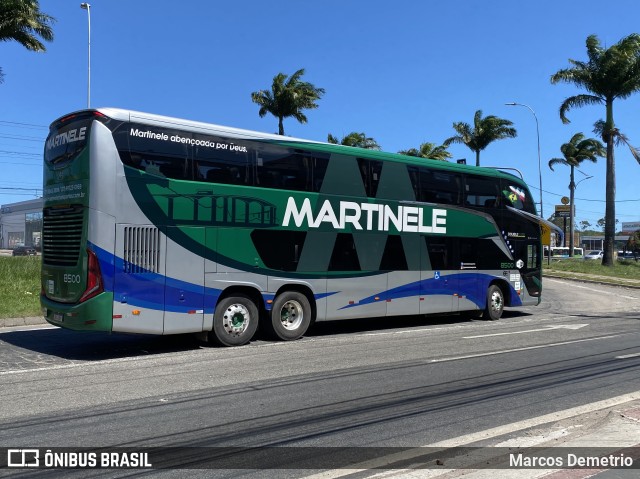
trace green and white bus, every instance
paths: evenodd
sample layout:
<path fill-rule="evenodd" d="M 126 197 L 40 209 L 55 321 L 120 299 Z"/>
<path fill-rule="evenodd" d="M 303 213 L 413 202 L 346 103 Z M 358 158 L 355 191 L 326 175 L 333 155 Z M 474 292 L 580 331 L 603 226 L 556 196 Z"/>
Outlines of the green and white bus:
<path fill-rule="evenodd" d="M 541 299 L 541 227 L 530 192 L 521 177 L 501 171 L 309 141 L 112 108 L 78 111 L 53 121 L 44 151 L 44 193 L 41 302 L 46 320 L 69 329 L 158 334 L 198 332 L 223 345 L 243 345 L 252 339 L 260 321 L 275 339 L 290 340 L 300 338 L 314 321 L 354 318 L 474 311 L 488 319 L 499 319 L 505 306 L 537 305 Z"/>

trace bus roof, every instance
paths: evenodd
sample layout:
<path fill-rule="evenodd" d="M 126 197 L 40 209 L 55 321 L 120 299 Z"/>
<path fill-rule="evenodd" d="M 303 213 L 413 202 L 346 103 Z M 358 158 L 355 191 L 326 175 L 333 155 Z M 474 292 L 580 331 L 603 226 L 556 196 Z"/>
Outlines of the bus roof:
<path fill-rule="evenodd" d="M 51 127 L 62 119 L 69 116 L 96 111 L 114 120 L 138 122 L 160 127 L 177 127 L 204 134 L 220 134 L 240 139 L 263 141 L 272 141 L 292 147 L 301 147 L 303 143 L 305 148 L 330 153 L 341 153 L 352 156 L 356 155 L 363 158 L 393 161 L 418 166 L 428 166 L 443 170 L 464 172 L 502 178 L 527 186 L 520 173 L 520 178 L 514 174 L 505 172 L 495 167 L 478 167 L 471 165 L 461 164 L 416 157 L 400 154 L 327 143 L 293 137 L 289 137 L 208 123 L 118 108 L 105 107 L 101 108 L 80 110 L 63 116 L 51 123 Z"/>

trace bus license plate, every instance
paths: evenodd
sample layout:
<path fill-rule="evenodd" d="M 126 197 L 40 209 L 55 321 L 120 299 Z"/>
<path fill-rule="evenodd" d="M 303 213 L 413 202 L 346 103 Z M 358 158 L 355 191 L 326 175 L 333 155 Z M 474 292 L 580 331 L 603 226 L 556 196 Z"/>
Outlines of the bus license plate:
<path fill-rule="evenodd" d="M 63 322 L 64 315 L 62 314 L 64 313 L 54 312 L 53 319 L 54 321 L 59 322 Z"/>

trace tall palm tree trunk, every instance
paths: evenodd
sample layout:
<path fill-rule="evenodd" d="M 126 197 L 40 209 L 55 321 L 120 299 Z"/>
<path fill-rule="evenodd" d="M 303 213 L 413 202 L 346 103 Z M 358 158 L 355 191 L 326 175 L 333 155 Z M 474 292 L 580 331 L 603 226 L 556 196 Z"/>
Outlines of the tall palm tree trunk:
<path fill-rule="evenodd" d="M 476 155 L 476 166 L 480 166 L 480 150 L 477 150 L 475 151 Z"/>
<path fill-rule="evenodd" d="M 607 147 L 606 162 L 606 187 L 605 198 L 606 202 L 605 211 L 605 228 L 604 251 L 602 264 L 606 266 L 613 266 L 614 262 L 615 222 L 615 204 L 616 190 L 615 169 L 614 146 L 614 127 L 612 107 L 613 100 L 607 99 L 606 106 L 606 115 L 605 138 Z"/>
<path fill-rule="evenodd" d="M 284 130 L 283 121 L 283 117 L 281 116 L 280 115 L 278 124 L 279 128 L 279 135 L 285 136 L 284 135 Z"/>

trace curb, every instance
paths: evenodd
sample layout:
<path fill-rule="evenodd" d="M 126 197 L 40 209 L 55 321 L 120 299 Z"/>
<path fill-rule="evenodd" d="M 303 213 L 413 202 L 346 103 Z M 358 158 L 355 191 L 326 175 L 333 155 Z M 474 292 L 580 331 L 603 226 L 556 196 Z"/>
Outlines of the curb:
<path fill-rule="evenodd" d="M 594 284 L 599 284 L 622 287 L 636 289 L 640 289 L 640 281 L 635 281 L 627 284 L 625 281 L 618 278 L 612 277 L 610 282 L 605 279 L 597 279 L 586 277 L 582 277 L 575 273 L 566 272 L 566 277 L 563 273 L 543 273 L 543 277 L 576 281 Z"/>
<path fill-rule="evenodd" d="M 48 324 L 43 317 L 37 316 L 39 317 L 24 317 L 12 318 L 0 319 L 0 328 L 22 326 L 39 325 L 44 324 Z"/>

